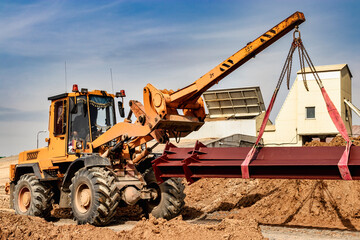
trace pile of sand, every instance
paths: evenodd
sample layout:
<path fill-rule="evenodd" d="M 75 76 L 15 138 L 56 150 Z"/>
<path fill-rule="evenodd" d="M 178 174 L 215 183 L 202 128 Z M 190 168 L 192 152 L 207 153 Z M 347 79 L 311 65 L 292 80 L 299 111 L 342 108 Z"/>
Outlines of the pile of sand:
<path fill-rule="evenodd" d="M 58 239 L 65 240 L 69 239 L 76 240 L 105 239 L 122 239 L 126 240 L 135 239 L 152 239 L 165 240 L 170 239 L 187 240 L 202 239 L 206 240 L 215 239 L 248 239 L 257 240 L 264 239 L 256 222 L 233 219 L 226 219 L 217 224 L 211 224 L 197 225 L 188 223 L 179 218 L 168 221 L 161 219 L 156 219 L 152 217 L 148 220 L 144 219 L 138 222 L 132 230 L 128 231 L 115 232 L 107 228 L 96 227 L 89 225 L 69 225 L 57 226 L 40 218 L 27 216 L 21 216 L 6 212 L 0 212 L 0 233 L 1 239 L 39 239 L 43 240 L 50 239 Z"/>
<path fill-rule="evenodd" d="M 285 180 L 259 180 L 231 179 L 203 179 L 186 188 L 187 197 L 184 218 L 195 218 L 205 214 L 209 218 L 223 219 L 224 218 L 245 219 L 248 217 L 255 219 L 258 223 L 265 224 L 271 224 L 335 228 L 356 230 L 360 230 L 360 203 L 359 199 L 360 195 L 360 182 L 356 181 L 347 181 Z"/>
<path fill-rule="evenodd" d="M 153 239 L 166 240 L 171 239 L 186 240 L 205 239 L 203 240 L 218 239 L 243 239 L 249 240 L 264 239 L 257 223 L 253 220 L 224 219 L 219 224 L 191 224 L 184 221 L 180 218 L 178 218 L 168 221 L 161 219 L 156 219 L 151 217 L 148 221 L 144 219 L 138 223 L 131 231 L 124 231 L 118 234 L 125 239 Z"/>
<path fill-rule="evenodd" d="M 117 234 L 113 231 L 109 229 L 105 228 L 97 228 L 93 226 L 88 225 L 80 226 L 73 225 L 55 226 L 54 224 L 38 217 L 22 216 L 7 212 L 0 212 L 0 233 L 1 239 L 37 239 L 41 240 L 50 239 L 60 239 L 65 240 L 69 239 L 76 240 L 107 239 L 118 239 Z"/>
<path fill-rule="evenodd" d="M 338 181 L 330 180 L 326 181 L 316 180 L 278 180 L 270 179 L 266 180 L 254 179 L 201 179 L 195 183 L 186 187 L 186 204 L 183 214 L 184 219 L 191 219 L 203 216 L 220 219 L 227 218 L 243 219 L 247 217 L 251 217 L 261 224 L 268 224 L 291 225 L 347 229 L 356 230 L 360 229 L 360 181 Z M 347 142 L 341 137 L 334 137 L 331 142 L 326 143 L 315 141 L 306 144 L 306 146 L 345 146 Z M 354 145 L 360 146 L 360 137 L 351 138 Z"/>
<path fill-rule="evenodd" d="M 340 136 L 338 136 L 334 138 L 329 142 L 322 142 L 315 140 L 314 140 L 310 142 L 305 143 L 304 147 L 305 146 L 311 147 L 318 146 L 346 146 L 346 141 Z M 360 136 L 358 137 L 351 137 L 352 143 L 356 146 L 360 146 Z"/>

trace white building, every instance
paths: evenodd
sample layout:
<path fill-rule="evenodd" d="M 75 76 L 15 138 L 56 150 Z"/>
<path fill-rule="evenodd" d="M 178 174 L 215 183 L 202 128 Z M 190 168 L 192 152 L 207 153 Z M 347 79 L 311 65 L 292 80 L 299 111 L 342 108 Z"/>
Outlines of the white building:
<path fill-rule="evenodd" d="M 273 124 L 269 121 L 262 138 L 265 145 L 270 146 L 300 146 L 314 138 L 319 138 L 324 141 L 327 137 L 332 137 L 337 136 L 338 132 L 329 115 L 321 92 L 310 70 L 311 69 L 305 68 L 306 78 L 309 90 L 308 92 L 304 86 L 301 71 L 297 72 L 297 76 Z M 203 95 L 209 113 L 204 125 L 200 129 L 187 136 L 186 139 L 208 139 L 206 138 L 218 139 L 227 138 L 233 134 L 241 135 L 240 138 L 248 138 L 250 143 L 253 139 L 251 137 L 257 136 L 264 114 L 265 107 L 259 86 L 258 87 L 227 89 L 208 91 Z M 351 111 L 344 102 L 345 99 L 351 102 L 351 83 L 352 75 L 347 64 L 317 66 L 316 69 L 329 96 L 340 113 L 349 134 L 352 134 L 351 129 L 352 124 Z"/>
<path fill-rule="evenodd" d="M 306 68 L 306 78 L 309 90 L 306 90 L 302 81 L 301 71 L 297 72 L 297 76 L 279 113 L 276 118 L 274 125 L 268 125 L 265 130 L 263 138 L 265 145 L 285 145 L 300 146 L 307 141 L 311 141 L 312 137 L 318 137 L 323 140 L 327 137 L 337 136 L 338 132 L 329 115 L 327 110 L 326 105 L 320 90 L 313 76 L 308 68 Z M 340 113 L 349 134 L 351 134 L 351 129 L 352 123 L 351 112 L 344 103 L 344 99 L 351 101 L 351 81 L 352 75 L 347 64 L 319 66 L 316 69 L 329 96 Z"/>

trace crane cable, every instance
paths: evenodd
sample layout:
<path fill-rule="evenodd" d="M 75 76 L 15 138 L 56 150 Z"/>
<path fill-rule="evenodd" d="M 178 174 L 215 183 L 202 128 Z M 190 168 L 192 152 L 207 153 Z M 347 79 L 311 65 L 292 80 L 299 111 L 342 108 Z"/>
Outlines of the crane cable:
<path fill-rule="evenodd" d="M 335 126 L 346 142 L 346 147 L 338 163 L 338 166 L 341 177 L 345 180 L 352 180 L 352 178 L 348 166 L 348 161 L 352 142 L 347 133 L 345 125 L 338 111 L 328 95 L 316 70 L 303 44 L 298 26 L 296 26 L 293 35 L 293 40 L 288 54 L 277 84 L 270 102 L 261 125 L 258 136 L 254 145 L 249 152 L 241 165 L 242 178 L 250 178 L 249 165 L 254 157 L 254 155 L 258 153 L 260 138 L 261 140 L 263 134 L 276 98 L 285 76 L 287 77 L 287 86 L 289 90 L 292 65 L 293 54 L 297 48 L 298 50 L 301 73 L 305 89 L 309 91 L 306 79 L 305 66 L 305 62 L 307 63 L 313 76 L 321 91 L 329 114 Z"/>

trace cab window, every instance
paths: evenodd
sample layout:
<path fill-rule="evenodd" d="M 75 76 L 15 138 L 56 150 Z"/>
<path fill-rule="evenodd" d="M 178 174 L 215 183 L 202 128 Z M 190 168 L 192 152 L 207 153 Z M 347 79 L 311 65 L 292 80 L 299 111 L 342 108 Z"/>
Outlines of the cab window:
<path fill-rule="evenodd" d="M 90 95 L 89 100 L 90 117 L 92 136 L 92 140 L 94 140 L 98 137 L 105 132 L 115 124 L 114 103 L 113 98 L 105 96 Z"/>
<path fill-rule="evenodd" d="M 87 97 L 85 96 L 80 96 L 76 98 L 76 104 L 75 109 L 70 109 L 69 126 L 68 151 L 69 153 L 74 152 L 73 144 L 73 140 L 81 141 L 84 144 L 85 148 L 88 148 L 87 144 L 90 140 L 89 121 L 87 107 Z"/>
<path fill-rule="evenodd" d="M 64 135 L 66 131 L 66 100 L 62 100 L 64 101 L 59 101 L 55 102 L 54 107 L 54 135 Z"/>

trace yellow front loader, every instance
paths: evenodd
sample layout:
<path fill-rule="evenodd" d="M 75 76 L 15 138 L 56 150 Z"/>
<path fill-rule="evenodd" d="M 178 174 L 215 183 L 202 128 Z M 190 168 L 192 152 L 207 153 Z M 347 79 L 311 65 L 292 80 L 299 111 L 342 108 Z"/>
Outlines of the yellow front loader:
<path fill-rule="evenodd" d="M 159 90 L 148 83 L 143 90 L 144 100 L 143 104 L 134 100 L 129 101 L 130 112 L 123 122 L 116 123 L 115 112 L 115 104 L 119 109 L 121 117 L 125 117 L 123 103 L 126 92 L 120 91 L 115 95 L 99 90 L 91 91 L 74 85 L 71 93 L 66 93 L 47 98 L 51 101 L 49 116 L 49 136 L 46 140 L 48 147 L 23 152 L 19 154 L 18 164 L 10 166 L 10 187 L 11 205 L 17 214 L 48 217 L 54 207 L 72 209 L 72 214 L 79 224 L 106 225 L 112 220 L 119 203 L 130 205 L 139 204 L 147 214 L 168 219 L 175 217 L 180 213 L 184 204 L 184 186 L 181 178 L 171 178 L 158 185 L 150 162 L 157 157 L 151 151 L 157 144 L 166 142 L 171 138 L 179 138 L 199 129 L 204 123 L 205 115 L 204 104 L 201 98 L 201 94 L 240 66 L 300 24 L 305 21 L 304 15 L 298 11 L 292 15 L 251 42 L 190 85 L 177 91 L 167 90 Z M 147 143 L 154 139 L 155 144 L 149 147 Z M 115 102 L 115 97 L 120 97 L 121 101 Z M 137 119 L 132 122 L 132 114 Z"/>

